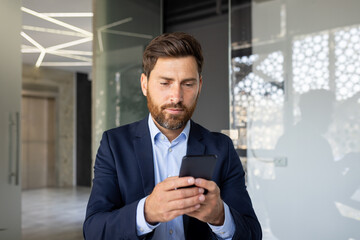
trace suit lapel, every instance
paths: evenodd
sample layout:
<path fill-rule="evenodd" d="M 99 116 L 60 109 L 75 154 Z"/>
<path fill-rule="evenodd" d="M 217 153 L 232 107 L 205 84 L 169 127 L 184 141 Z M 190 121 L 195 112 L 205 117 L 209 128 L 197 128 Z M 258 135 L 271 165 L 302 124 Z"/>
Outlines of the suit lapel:
<path fill-rule="evenodd" d="M 192 121 L 191 120 L 191 125 L 190 130 L 189 137 L 187 145 L 187 155 L 201 155 L 205 154 L 205 146 L 202 142 L 203 134 L 202 136 L 201 130 L 197 124 Z"/>
<path fill-rule="evenodd" d="M 153 157 L 152 144 L 149 130 L 148 125 L 148 118 L 143 119 L 145 120 L 140 121 L 137 127 L 135 137 L 133 142 L 135 151 L 136 158 L 138 163 L 141 174 L 142 181 L 144 190 L 145 196 L 150 194 L 155 186 L 154 169 Z"/>

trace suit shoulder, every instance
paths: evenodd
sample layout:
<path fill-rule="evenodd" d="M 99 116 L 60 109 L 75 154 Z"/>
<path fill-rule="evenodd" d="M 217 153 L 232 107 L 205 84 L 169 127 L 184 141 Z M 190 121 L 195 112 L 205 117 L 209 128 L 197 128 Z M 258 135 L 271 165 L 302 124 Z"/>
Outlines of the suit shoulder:
<path fill-rule="evenodd" d="M 226 135 L 222 133 L 218 132 L 211 132 L 209 133 L 212 138 L 216 141 L 229 144 L 232 144 L 232 140 Z"/>
<path fill-rule="evenodd" d="M 198 131 L 200 131 L 204 138 L 207 139 L 215 141 L 221 141 L 223 142 L 228 141 L 232 142 L 232 140 L 226 135 L 222 133 L 218 132 L 213 132 L 202 126 L 194 122 L 193 123 L 193 127 L 198 128 Z"/>
<path fill-rule="evenodd" d="M 125 134 L 134 133 L 136 128 L 145 120 L 141 120 L 139 121 L 138 121 L 128 124 L 113 128 L 109 129 L 104 132 L 104 134 L 107 134 L 109 136 L 115 136 L 121 134 Z"/>

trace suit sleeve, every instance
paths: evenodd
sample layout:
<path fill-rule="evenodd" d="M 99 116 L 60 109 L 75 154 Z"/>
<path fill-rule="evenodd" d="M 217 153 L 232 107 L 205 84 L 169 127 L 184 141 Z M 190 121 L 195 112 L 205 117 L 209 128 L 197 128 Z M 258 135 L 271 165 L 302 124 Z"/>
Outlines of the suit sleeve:
<path fill-rule="evenodd" d="M 250 198 L 245 186 L 245 173 L 242 167 L 239 157 L 236 152 L 230 139 L 227 137 L 228 147 L 228 151 L 227 162 L 224 166 L 223 171 L 223 180 L 220 187 L 221 191 L 221 196 L 224 202 L 229 206 L 236 228 L 233 238 L 235 240 L 239 239 L 244 240 L 255 240 L 262 239 L 262 232 L 260 224 L 254 212 Z"/>
<path fill-rule="evenodd" d="M 94 176 L 93 185 L 88 204 L 83 229 L 84 237 L 86 240 L 115 239 L 144 239 L 147 235 L 140 237 L 137 236 L 136 227 L 136 212 L 138 201 L 125 205 L 123 201 L 118 182 L 114 158 L 110 148 L 107 134 L 106 131 L 103 135 L 99 149 L 96 158 L 94 170 Z"/>

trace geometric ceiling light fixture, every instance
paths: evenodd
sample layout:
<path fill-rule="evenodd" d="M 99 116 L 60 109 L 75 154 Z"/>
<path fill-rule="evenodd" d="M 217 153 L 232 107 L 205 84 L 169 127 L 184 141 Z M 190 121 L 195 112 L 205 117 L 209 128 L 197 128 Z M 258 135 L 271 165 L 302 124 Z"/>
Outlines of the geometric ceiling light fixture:
<path fill-rule="evenodd" d="M 19 33 L 27 40 L 40 50 L 40 54 L 35 66 L 38 67 L 40 67 L 42 61 L 45 55 L 46 51 L 44 47 L 43 47 L 33 39 L 25 33 L 23 32 Z"/>
<path fill-rule="evenodd" d="M 52 54 L 54 52 L 62 54 L 76 55 L 85 56 L 91 56 L 93 55 L 91 51 L 87 51 L 73 50 L 67 50 L 59 49 L 61 50 L 51 51 Z M 21 44 L 21 52 L 24 53 L 40 53 L 41 51 L 39 48 L 23 44 L 22 46 Z M 49 51 L 48 53 L 50 53 Z"/>
<path fill-rule="evenodd" d="M 93 36 L 93 34 L 92 33 L 77 27 L 66 23 L 45 15 L 29 9 L 24 7 L 20 7 L 22 11 L 32 15 L 38 17 L 42 19 L 53 23 L 63 27 L 67 28 L 76 32 L 82 33 L 86 36 Z"/>
<path fill-rule="evenodd" d="M 39 27 L 24 25 L 23 24 L 22 29 L 25 30 L 38 32 L 42 32 L 46 33 L 62 35 L 78 37 L 85 37 L 87 36 L 82 33 L 80 33 L 72 31 L 67 31 L 55 29 Z"/>
<path fill-rule="evenodd" d="M 92 59 L 90 58 L 77 55 L 70 54 L 56 51 L 52 51 L 54 52 L 49 52 L 47 53 L 55 55 L 68 58 L 82 61 L 90 63 L 92 62 Z M 44 62 L 43 63 L 44 65 Z"/>
<path fill-rule="evenodd" d="M 88 12 L 74 13 L 61 13 L 57 12 L 59 13 L 40 13 L 43 15 L 50 17 L 64 17 L 62 18 L 71 17 L 93 17 L 93 13 L 90 12 L 86 13 Z"/>
<path fill-rule="evenodd" d="M 24 45 L 22 45 L 22 53 L 40 53 L 35 65 L 36 67 L 45 66 L 92 66 L 92 58 L 86 57 L 84 56 L 92 56 L 92 52 L 88 51 L 74 50 L 65 50 L 65 48 L 71 47 L 93 41 L 93 34 L 90 32 L 73 25 L 53 18 L 54 17 L 69 17 L 73 18 L 84 17 L 92 17 L 93 13 L 40 13 L 24 7 L 20 7 L 23 12 L 59 26 L 69 29 L 70 31 L 55 29 L 44 27 L 32 26 L 26 25 L 22 27 L 25 32 L 25 30 L 29 33 L 21 32 L 21 36 L 31 43 L 35 47 Z M 32 33 L 28 31 L 37 32 L 41 32 L 51 34 L 64 35 L 74 37 L 80 37 L 80 39 L 63 43 L 45 47 L 40 44 L 28 35 Z M 68 59 L 78 60 L 77 61 L 51 62 L 43 62 L 44 58 L 46 54 L 56 55 Z M 57 41 L 65 39 L 56 37 Z"/>
<path fill-rule="evenodd" d="M 35 66 L 39 68 L 42 64 L 43 58 L 44 58 L 46 53 L 65 57 L 83 61 L 90 63 L 90 64 L 86 64 L 86 67 L 87 66 L 91 66 L 91 64 L 92 59 L 83 57 L 76 55 L 82 55 L 82 53 L 78 51 L 70 51 L 66 52 L 58 51 L 57 50 L 68 47 L 77 45 L 86 42 L 92 41 L 92 37 L 81 39 L 66 43 L 54 46 L 47 48 L 42 47 L 42 46 L 24 32 L 21 32 L 21 36 L 22 36 L 35 46 L 40 54 Z M 26 48 L 21 52 L 26 53 L 35 53 L 34 49 L 31 50 L 33 51 L 26 51 L 30 48 Z M 62 66 L 67 65 L 64 63 L 62 63 Z M 74 65 L 74 63 L 73 63 L 69 63 L 67 64 Z M 79 66 L 77 63 L 75 66 Z M 85 65 L 81 65 L 81 66 L 85 66 Z"/>
<path fill-rule="evenodd" d="M 92 63 L 90 62 L 71 62 L 73 63 L 67 62 L 44 62 L 43 61 L 42 66 L 53 67 L 66 67 L 73 66 L 71 67 L 86 66 L 92 66 Z"/>
<path fill-rule="evenodd" d="M 77 45 L 88 42 L 92 41 L 92 37 L 86 37 L 88 38 L 84 38 L 77 40 L 65 43 L 64 43 L 47 48 L 46 47 L 46 51 L 52 51 L 61 49 Z"/>

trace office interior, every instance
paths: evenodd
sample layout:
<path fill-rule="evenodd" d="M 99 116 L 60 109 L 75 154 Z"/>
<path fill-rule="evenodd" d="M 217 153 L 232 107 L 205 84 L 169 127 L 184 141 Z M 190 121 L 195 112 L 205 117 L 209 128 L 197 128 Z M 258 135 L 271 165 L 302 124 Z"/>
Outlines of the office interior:
<path fill-rule="evenodd" d="M 0 0 L 0 16 L 1 44 L 0 85 L 0 239 L 83 239 L 81 227 L 93 175 L 92 167 L 101 136 L 105 130 L 135 121 L 147 116 L 146 99 L 141 95 L 140 82 L 142 51 L 152 38 L 164 32 L 184 31 L 194 35 L 202 44 L 205 61 L 203 73 L 204 84 L 193 119 L 212 131 L 222 132 L 231 138 L 246 172 L 247 187 L 263 230 L 263 239 L 271 240 L 324 239 L 349 240 L 360 239 L 360 17 L 360 2 L 355 0 L 196 0 L 91 0 L 63 1 L 26 0 L 20 1 Z"/>

